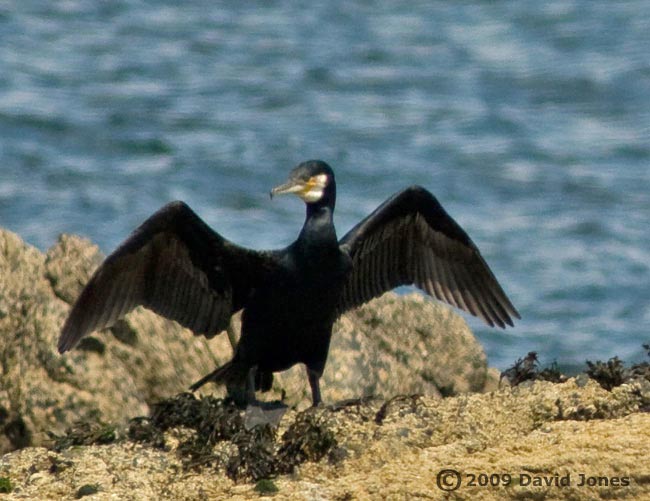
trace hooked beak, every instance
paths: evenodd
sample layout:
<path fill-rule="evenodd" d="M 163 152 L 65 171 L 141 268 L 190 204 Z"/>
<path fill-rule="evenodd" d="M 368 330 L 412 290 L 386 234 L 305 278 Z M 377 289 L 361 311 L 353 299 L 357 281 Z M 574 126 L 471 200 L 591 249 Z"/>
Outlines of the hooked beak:
<path fill-rule="evenodd" d="M 328 182 L 328 178 L 326 174 L 318 174 L 307 179 L 292 178 L 287 182 L 272 189 L 270 193 L 271 198 L 276 195 L 293 193 L 297 195 L 306 203 L 315 203 L 322 199 L 326 187 Z"/>
<path fill-rule="evenodd" d="M 300 194 L 304 192 L 309 189 L 308 184 L 298 180 L 290 180 L 285 183 L 275 187 L 270 191 L 270 199 L 277 195 L 288 194 L 293 193 Z"/>

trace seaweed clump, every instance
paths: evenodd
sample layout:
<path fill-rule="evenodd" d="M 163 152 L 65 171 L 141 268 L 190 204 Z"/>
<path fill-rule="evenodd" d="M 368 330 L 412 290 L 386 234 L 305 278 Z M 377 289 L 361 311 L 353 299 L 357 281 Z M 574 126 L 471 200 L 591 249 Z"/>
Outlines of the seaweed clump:
<path fill-rule="evenodd" d="M 188 469 L 209 466 L 224 470 L 228 476 L 235 480 L 267 478 L 275 473 L 276 468 L 274 462 L 275 429 L 268 424 L 256 426 L 250 429 L 246 428 L 243 412 L 232 403 L 221 399 L 207 397 L 199 399 L 189 393 L 182 393 L 153 405 L 151 416 L 147 418 L 140 417 L 130 420 L 128 433 L 129 439 L 167 450 L 171 449 L 165 437 L 165 431 L 181 428 L 187 431 L 180 434 L 176 451 L 182 459 L 184 467 Z"/>
<path fill-rule="evenodd" d="M 325 414 L 317 409 L 308 409 L 297 416 L 295 421 L 283 435 L 281 444 L 277 454 L 279 473 L 291 473 L 297 465 L 307 461 L 318 462 L 337 447 L 338 443 L 332 430 L 328 425 L 327 418 Z M 335 457 L 331 456 L 332 461 L 335 461 Z"/>
<path fill-rule="evenodd" d="M 226 400 L 209 397 L 198 399 L 192 394 L 184 393 L 155 404 L 149 418 L 137 418 L 130 421 L 128 435 L 130 439 L 158 448 L 171 450 L 164 433 L 171 429 L 182 429 L 186 431 L 176 437 L 179 441 L 175 451 L 180 455 L 185 468 L 213 467 L 223 471 L 234 481 L 258 481 L 271 478 L 283 473 L 291 473 L 296 466 L 306 461 L 318 461 L 336 446 L 336 440 L 325 418 L 311 408 L 298 414 L 295 421 L 278 441 L 277 436 L 277 427 L 268 422 L 248 426 L 245 412 Z"/>
<path fill-rule="evenodd" d="M 567 377 L 562 374 L 555 361 L 548 367 L 540 369 L 536 352 L 529 352 L 526 356 L 515 361 L 513 365 L 501 373 L 500 378 L 500 382 L 504 379 L 508 381 L 511 386 L 516 386 L 526 381 L 547 381 L 555 383 L 561 383 L 566 381 Z"/>
<path fill-rule="evenodd" d="M 276 425 L 263 419 L 249 419 L 250 409 L 242 410 L 227 400 L 210 397 L 198 398 L 188 392 L 154 403 L 150 417 L 138 417 L 130 420 L 125 434 L 121 434 L 116 426 L 95 422 L 79 422 L 60 436 L 50 433 L 53 444 L 51 448 L 57 452 L 74 446 L 105 445 L 128 439 L 152 447 L 168 451 L 175 450 L 186 469 L 212 467 L 222 471 L 235 481 L 259 481 L 294 471 L 296 466 L 307 461 L 318 461 L 337 448 L 337 442 L 326 413 L 318 409 L 309 409 L 297 414 L 295 420 L 278 441 Z"/>
<path fill-rule="evenodd" d="M 588 376 L 596 381 L 605 389 L 610 391 L 615 387 L 619 386 L 624 383 L 627 378 L 626 374 L 627 370 L 623 362 L 616 356 L 605 362 L 600 361 L 592 362 L 588 360 L 586 362 L 588 368 L 586 372 Z"/>
<path fill-rule="evenodd" d="M 642 378 L 650 381 L 650 364 L 647 360 L 628 367 L 616 356 L 606 362 L 598 361 L 594 362 L 586 361 L 588 368 L 586 372 L 589 377 L 597 381 L 604 389 L 609 390 L 635 379 Z M 641 345 L 646 350 L 648 358 L 650 358 L 650 343 Z"/>
<path fill-rule="evenodd" d="M 650 362 L 644 361 L 628 367 L 616 355 L 605 362 L 599 361 L 594 362 L 586 360 L 587 368 L 585 372 L 589 377 L 597 382 L 605 389 L 609 391 L 618 386 L 636 379 L 644 379 L 650 382 Z M 566 381 L 567 377 L 562 374 L 555 361 L 548 367 L 540 369 L 536 352 L 529 352 L 526 356 L 517 360 L 512 366 L 501 373 L 500 380 L 506 379 L 512 386 L 516 386 L 526 381 L 535 381 L 540 380 L 561 383 Z M 650 344 L 643 345 L 650 359 Z"/>

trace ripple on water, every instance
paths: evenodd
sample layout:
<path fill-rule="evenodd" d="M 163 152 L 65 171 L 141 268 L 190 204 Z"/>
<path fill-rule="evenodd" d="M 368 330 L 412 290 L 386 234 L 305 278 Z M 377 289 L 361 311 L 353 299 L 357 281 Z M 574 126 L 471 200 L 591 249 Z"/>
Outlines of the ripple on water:
<path fill-rule="evenodd" d="M 289 167 L 306 158 L 325 158 L 336 167 L 340 192 L 336 221 L 341 235 L 394 191 L 412 183 L 429 187 L 474 239 L 524 317 L 517 328 L 500 333 L 469 320 L 486 347 L 491 363 L 503 368 L 533 349 L 543 360 L 574 368 L 587 358 L 642 357 L 641 343 L 648 341 L 650 262 L 650 184 L 647 97 L 650 93 L 648 3 L 640 0 L 621 3 L 574 1 L 483 3 L 402 2 L 297 5 L 289 2 L 214 4 L 205 0 L 159 5 L 137 2 L 42 2 L 27 0 L 0 15 L 0 222 L 45 250 L 62 231 L 88 235 L 107 252 L 156 209 L 171 199 L 184 199 L 221 233 L 251 247 L 279 247 L 295 237 L 304 216 L 298 200 L 268 200 L 268 188 L 284 180 Z"/>

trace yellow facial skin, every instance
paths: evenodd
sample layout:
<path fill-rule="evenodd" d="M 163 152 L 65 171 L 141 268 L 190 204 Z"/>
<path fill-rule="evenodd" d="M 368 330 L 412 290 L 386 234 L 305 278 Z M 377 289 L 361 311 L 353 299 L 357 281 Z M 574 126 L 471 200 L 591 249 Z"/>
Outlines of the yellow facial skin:
<path fill-rule="evenodd" d="M 271 192 L 271 198 L 275 195 L 294 193 L 307 203 L 312 203 L 318 201 L 323 195 L 323 191 L 328 183 L 328 176 L 325 174 L 318 174 L 320 175 L 313 176 L 306 181 L 296 180 L 291 180 L 288 182 L 275 188 Z"/>

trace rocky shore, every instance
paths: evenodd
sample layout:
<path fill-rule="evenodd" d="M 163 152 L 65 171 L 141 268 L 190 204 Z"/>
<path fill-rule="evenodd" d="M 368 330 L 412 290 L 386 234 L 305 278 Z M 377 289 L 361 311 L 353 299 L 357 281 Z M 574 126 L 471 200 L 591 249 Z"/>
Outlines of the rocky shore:
<path fill-rule="evenodd" d="M 224 404 L 220 388 L 206 387 L 202 396 L 183 393 L 193 381 L 231 357 L 232 350 L 226 335 L 207 341 L 145 310 L 137 310 L 109 330 L 87 338 L 78 349 L 61 357 L 56 351 L 56 338 L 70 305 L 102 257 L 95 246 L 79 237 L 63 236 L 45 255 L 22 241 L 17 235 L 0 229 L 0 455 L 0 498 L 15 499 L 249 499 L 264 495 L 284 499 L 650 499 L 650 382 L 642 372 L 609 389 L 584 374 L 561 383 L 528 380 L 517 386 L 499 385 L 498 371 L 488 368 L 483 350 L 461 318 L 447 308 L 417 295 L 399 297 L 391 293 L 338 320 L 323 384 L 324 407 L 309 409 L 308 387 L 302 368 L 296 367 L 277 378 L 267 400 L 283 399 L 289 408 L 277 427 L 266 424 L 252 427 L 249 414 Z"/>

